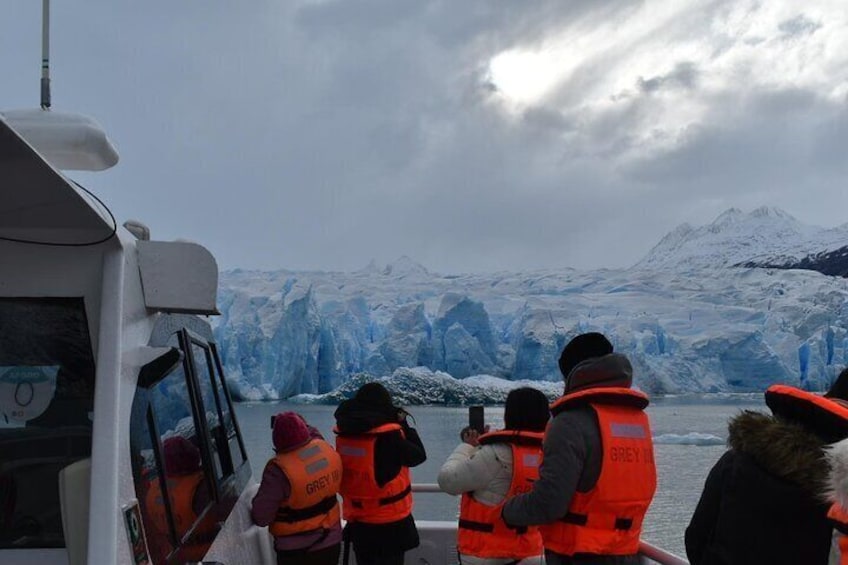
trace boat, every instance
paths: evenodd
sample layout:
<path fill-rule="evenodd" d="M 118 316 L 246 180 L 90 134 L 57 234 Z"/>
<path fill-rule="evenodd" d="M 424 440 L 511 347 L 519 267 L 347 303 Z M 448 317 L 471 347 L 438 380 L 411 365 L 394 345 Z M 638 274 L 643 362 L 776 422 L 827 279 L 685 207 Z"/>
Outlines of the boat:
<path fill-rule="evenodd" d="M 216 313 L 218 267 L 213 256 L 201 245 L 187 241 L 153 241 L 147 228 L 138 222 L 116 223 L 104 206 L 50 163 L 49 156 L 59 146 L 56 138 L 95 140 L 86 148 L 58 148 L 66 166 L 103 165 L 113 161 L 114 148 L 93 120 L 69 115 L 41 115 L 31 113 L 6 113 L 0 119 L 0 301 L 0 450 L 0 562 L 41 564 L 182 563 L 198 561 L 275 563 L 268 530 L 252 525 L 248 508 L 256 488 L 208 318 Z M 455 564 L 456 522 L 420 521 L 422 545 L 408 556 L 409 563 Z M 195 474 L 181 480 L 170 477 L 168 446 L 180 439 L 195 456 Z M 206 498 L 192 514 L 176 492 L 183 482 L 193 482 Z M 680 564 L 686 562 L 646 543 L 641 547 L 646 563 Z M 415 485 L 420 495 L 435 495 L 437 485 Z M 31 143 L 11 124 L 17 122 L 35 140 Z M 41 151 L 36 149 L 39 139 L 53 139 Z"/>
<path fill-rule="evenodd" d="M 250 521 L 250 503 L 257 489 L 209 320 L 217 311 L 218 266 L 213 255 L 201 245 L 186 241 L 155 241 L 144 224 L 131 220 L 119 225 L 106 205 L 62 171 L 107 169 L 118 162 L 118 153 L 98 123 L 88 117 L 50 110 L 48 77 L 47 96 L 40 109 L 0 113 L 0 388 L 0 562 L 14 564 L 65 565 L 209 563 L 277 563 L 270 534 Z M 407 554 L 406 563 L 456 564 L 456 521 L 418 521 L 422 545 Z M 686 561 L 643 542 L 643 562 L 677 565 Z M 438 496 L 437 485 L 415 485 L 416 496 Z"/>

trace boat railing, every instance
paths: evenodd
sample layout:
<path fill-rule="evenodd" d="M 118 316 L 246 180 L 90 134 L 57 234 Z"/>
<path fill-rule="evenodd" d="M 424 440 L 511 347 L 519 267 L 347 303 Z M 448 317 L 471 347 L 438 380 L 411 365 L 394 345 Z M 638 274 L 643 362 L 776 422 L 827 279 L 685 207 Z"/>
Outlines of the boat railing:
<path fill-rule="evenodd" d="M 671 553 L 642 540 L 640 544 L 639 552 L 645 565 L 651 564 L 668 565 L 689 565 L 688 561 L 672 553 Z M 414 493 L 444 493 L 438 485 L 434 483 L 416 483 L 411 486 Z M 446 522 L 435 522 L 433 524 L 443 524 Z M 455 532 L 455 524 L 453 528 Z"/>

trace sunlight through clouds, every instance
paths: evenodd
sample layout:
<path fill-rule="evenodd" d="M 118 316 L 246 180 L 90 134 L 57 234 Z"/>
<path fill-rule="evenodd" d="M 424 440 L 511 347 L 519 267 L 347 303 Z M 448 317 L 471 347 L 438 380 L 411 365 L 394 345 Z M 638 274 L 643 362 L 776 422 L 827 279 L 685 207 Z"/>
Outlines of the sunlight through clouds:
<path fill-rule="evenodd" d="M 729 3 L 685 3 L 678 0 L 657 0 L 641 3 L 638 8 L 575 22 L 562 29 L 550 30 L 539 48 L 537 42 L 504 50 L 490 59 L 487 79 L 506 111 L 516 114 L 540 105 L 563 115 L 579 115 L 577 136 L 602 152 L 611 145 L 609 139 L 592 141 L 594 127 L 615 115 L 619 128 L 613 133 L 623 144 L 620 159 L 673 149 L 690 129 L 723 112 L 721 100 L 775 90 L 802 89 L 813 91 L 818 96 L 835 101 L 843 100 L 846 94 L 845 72 L 848 66 L 848 9 L 843 3 L 813 1 L 804 5 L 765 3 L 752 0 Z M 572 139 L 575 131 L 564 132 Z"/>
<path fill-rule="evenodd" d="M 487 80 L 490 84 L 508 100 L 523 105 L 530 105 L 541 99 L 546 93 L 550 91 L 566 72 L 567 66 L 564 51 L 546 51 L 538 52 L 515 50 L 509 50 L 499 54 L 491 60 Z"/>

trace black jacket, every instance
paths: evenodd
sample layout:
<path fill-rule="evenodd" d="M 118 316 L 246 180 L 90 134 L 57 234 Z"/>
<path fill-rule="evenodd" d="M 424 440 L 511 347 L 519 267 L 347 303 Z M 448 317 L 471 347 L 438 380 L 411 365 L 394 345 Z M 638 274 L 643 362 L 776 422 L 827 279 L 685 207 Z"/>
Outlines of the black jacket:
<path fill-rule="evenodd" d="M 426 452 L 417 431 L 409 426 L 405 420 L 398 422 L 396 409 L 380 409 L 361 403 L 354 398 L 341 403 L 335 413 L 339 435 L 353 435 L 360 434 L 378 426 L 389 423 L 399 423 L 403 428 L 403 435 L 399 432 L 380 435 L 375 444 L 374 466 L 376 481 L 382 486 L 397 476 L 402 467 L 414 467 L 426 461 Z M 403 552 L 419 546 L 419 537 L 412 515 L 401 520 L 385 524 L 348 523 L 346 534 L 353 544 L 355 552 L 361 558 Z"/>
<path fill-rule="evenodd" d="M 700 499 L 685 535 L 686 553 L 692 565 L 758 564 L 779 565 L 823 565 L 827 564 L 831 540 L 831 527 L 826 518 L 828 507 L 820 495 L 827 470 L 821 439 L 798 425 L 761 413 L 746 411 L 730 421 L 728 442 L 731 449 L 723 455 L 710 472 Z"/>

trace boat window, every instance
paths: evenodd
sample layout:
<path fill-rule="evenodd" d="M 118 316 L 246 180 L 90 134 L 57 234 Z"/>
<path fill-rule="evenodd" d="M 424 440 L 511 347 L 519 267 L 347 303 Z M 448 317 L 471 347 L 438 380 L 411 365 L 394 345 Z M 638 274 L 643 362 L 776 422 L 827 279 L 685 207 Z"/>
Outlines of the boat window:
<path fill-rule="evenodd" d="M 64 547 L 64 539 L 61 520 L 57 473 L 64 467 L 91 454 L 92 419 L 95 378 L 95 366 L 83 298 L 0 298 L 0 549 Z"/>
<path fill-rule="evenodd" d="M 201 463 L 200 443 L 191 408 L 191 403 L 183 366 L 181 364 L 168 376 L 152 387 L 150 401 L 157 432 L 152 437 L 158 436 L 162 459 L 161 468 L 163 472 L 177 539 L 182 538 L 211 500 L 212 496 Z M 148 504 L 154 506 L 153 511 L 165 513 L 160 494 L 158 500 L 148 498 Z M 152 492 L 157 495 L 155 487 Z"/>
<path fill-rule="evenodd" d="M 173 333 L 167 343 L 172 349 L 142 368 L 132 410 L 130 436 L 135 482 L 150 550 L 154 560 L 200 560 L 219 529 L 220 511 L 229 512 L 243 486 L 243 475 L 249 471 L 229 396 L 224 388 L 217 353 L 213 346 L 193 332 L 184 329 Z M 238 471 L 241 479 L 233 480 Z"/>
<path fill-rule="evenodd" d="M 224 477 L 232 474 L 233 470 L 226 443 L 226 431 L 223 427 L 221 415 L 214 388 L 207 348 L 192 341 L 191 348 L 195 372 L 204 412 L 206 424 L 211 438 L 210 451 L 215 471 L 215 475 L 218 481 L 222 481 Z"/>
<path fill-rule="evenodd" d="M 238 427 L 236 422 L 232 415 L 232 401 L 224 378 L 220 360 L 217 350 L 214 344 L 210 344 L 210 350 L 211 358 L 214 362 L 211 365 L 214 375 L 213 381 L 221 409 L 221 415 L 227 435 L 227 439 L 229 446 L 230 455 L 236 467 L 240 466 L 247 458 Z"/>
<path fill-rule="evenodd" d="M 201 556 L 208 544 L 200 539 L 202 531 L 211 529 L 217 532 L 215 524 L 207 524 L 214 513 L 208 511 L 214 501 L 210 478 L 204 471 L 202 434 L 198 430 L 190 381 L 187 377 L 185 358 L 171 366 L 165 377 L 149 379 L 150 386 L 135 397 L 131 421 L 131 450 L 133 457 L 136 488 L 144 522 L 149 549 L 155 562 L 165 561 L 177 550 L 197 550 Z"/>

